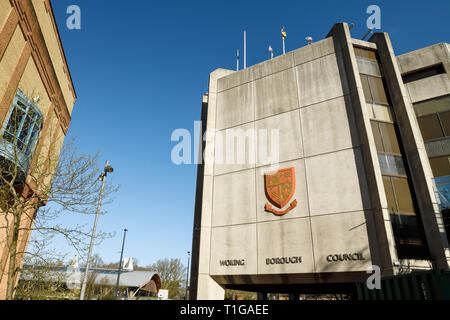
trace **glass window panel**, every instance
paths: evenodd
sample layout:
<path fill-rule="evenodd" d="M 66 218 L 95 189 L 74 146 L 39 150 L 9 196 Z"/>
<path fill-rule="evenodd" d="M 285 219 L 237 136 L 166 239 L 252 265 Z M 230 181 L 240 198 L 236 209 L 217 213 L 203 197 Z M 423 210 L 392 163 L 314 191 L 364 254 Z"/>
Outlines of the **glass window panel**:
<path fill-rule="evenodd" d="M 372 97 L 369 86 L 368 80 L 368 76 L 362 74 L 360 75 L 363 89 L 364 95 L 366 101 L 372 102 Z"/>
<path fill-rule="evenodd" d="M 2 134 L 5 140 L 13 144 L 16 144 L 17 148 L 23 152 L 28 152 L 32 150 L 42 128 L 42 116 L 37 108 L 29 102 L 23 102 L 21 99 L 25 99 L 24 101 L 28 100 L 19 90 L 11 108 L 9 119 L 5 129 Z"/>
<path fill-rule="evenodd" d="M 374 118 L 375 119 L 383 121 L 393 122 L 394 120 L 392 112 L 390 106 L 375 104 L 373 104 L 373 108 Z"/>
<path fill-rule="evenodd" d="M 410 213 L 415 213 L 412 197 L 410 188 L 408 182 L 407 178 L 401 178 L 391 177 L 395 193 L 395 197 L 397 201 L 399 212 Z"/>
<path fill-rule="evenodd" d="M 384 175 L 383 180 L 383 182 L 386 196 L 388 205 L 388 209 L 390 213 L 398 212 L 397 211 L 397 207 L 395 202 L 394 195 L 391 182 L 391 178 L 389 177 L 385 177 Z"/>
<path fill-rule="evenodd" d="M 377 152 L 384 152 L 383 143 L 382 145 L 382 140 L 378 125 L 378 122 L 372 121 L 371 122 L 372 130 L 376 146 Z"/>
<path fill-rule="evenodd" d="M 367 77 L 372 97 L 372 101 L 377 103 L 384 104 L 388 104 L 387 96 L 386 95 L 386 91 L 383 82 L 381 78 L 372 76 Z"/>
<path fill-rule="evenodd" d="M 28 116 L 26 116 L 23 124 L 22 129 L 18 138 L 23 142 L 26 143 L 27 138 L 30 130 L 30 127 L 32 123 L 32 119 Z"/>
<path fill-rule="evenodd" d="M 445 210 L 449 208 L 450 208 L 450 176 L 442 176 L 444 177 L 440 177 L 433 179 L 435 184 L 436 190 L 439 197 L 440 210 Z"/>
<path fill-rule="evenodd" d="M 445 157 L 433 158 L 429 160 L 434 177 L 440 177 L 450 175 L 450 158 L 447 156 L 443 156 Z"/>
<path fill-rule="evenodd" d="M 33 148 L 36 140 L 37 138 L 38 133 L 39 135 L 40 129 L 39 124 L 36 123 L 33 128 L 28 144 L 28 151 L 32 151 Z"/>
<path fill-rule="evenodd" d="M 398 138 L 393 124 L 389 123 L 379 123 L 379 126 L 381 134 L 383 144 L 384 148 L 384 151 L 388 153 L 401 154 L 398 142 Z"/>
<path fill-rule="evenodd" d="M 415 102 L 414 107 L 416 114 L 418 117 L 427 115 L 446 111 L 450 110 L 450 95 L 446 96 L 440 97 L 421 102 L 416 103 Z"/>
<path fill-rule="evenodd" d="M 378 76 L 381 76 L 381 72 L 377 61 L 369 60 L 361 58 L 357 58 L 357 62 L 358 68 L 360 73 Z"/>
<path fill-rule="evenodd" d="M 446 136 L 450 136 L 450 112 L 443 112 L 445 113 L 440 113 L 439 116 L 441 123 L 442 126 L 444 130 L 444 135 Z"/>
<path fill-rule="evenodd" d="M 427 116 L 419 118 L 418 117 L 418 122 L 424 141 L 426 141 L 441 138 L 444 136 L 437 116 L 436 114 Z"/>
<path fill-rule="evenodd" d="M 6 131 L 5 132 L 3 136 L 3 137 L 5 140 L 11 142 L 9 143 L 14 143 L 15 137 L 15 136 L 10 133 Z"/>
<path fill-rule="evenodd" d="M 375 51 L 368 50 L 360 48 L 355 48 L 355 54 L 358 58 L 359 57 L 372 60 L 377 60 Z"/>
<path fill-rule="evenodd" d="M 24 111 L 19 108 L 15 107 L 14 108 L 9 119 L 6 130 L 10 133 L 14 135 L 17 135 L 21 123 L 24 115 Z"/>
<path fill-rule="evenodd" d="M 373 110 L 372 103 L 366 103 L 366 106 L 369 118 L 371 119 L 375 119 L 375 115 Z"/>
<path fill-rule="evenodd" d="M 380 167 L 382 174 L 389 175 L 397 175 L 406 176 L 406 171 L 402 156 L 397 156 L 385 154 L 378 154 L 378 156 Z"/>

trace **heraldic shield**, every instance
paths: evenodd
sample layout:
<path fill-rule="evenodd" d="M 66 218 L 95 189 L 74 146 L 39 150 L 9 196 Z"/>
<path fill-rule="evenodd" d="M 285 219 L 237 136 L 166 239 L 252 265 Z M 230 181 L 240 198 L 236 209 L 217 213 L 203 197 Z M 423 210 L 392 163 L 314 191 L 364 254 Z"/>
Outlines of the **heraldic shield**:
<path fill-rule="evenodd" d="M 282 169 L 275 172 L 265 173 L 264 178 L 266 198 L 275 206 L 280 209 L 287 205 L 294 195 L 296 183 L 295 182 L 295 168 L 291 167 L 292 168 Z M 279 216 L 281 216 L 285 214 L 297 206 L 297 200 L 294 200 L 286 210 L 280 211 L 275 210 L 270 204 L 265 204 L 265 210 Z"/>

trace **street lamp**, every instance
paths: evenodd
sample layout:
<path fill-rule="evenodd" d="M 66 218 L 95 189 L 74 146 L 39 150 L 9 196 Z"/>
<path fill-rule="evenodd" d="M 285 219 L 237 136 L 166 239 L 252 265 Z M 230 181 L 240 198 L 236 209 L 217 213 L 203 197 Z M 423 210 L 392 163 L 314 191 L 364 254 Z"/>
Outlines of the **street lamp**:
<path fill-rule="evenodd" d="M 120 258 L 119 267 L 118 273 L 116 286 L 115 291 L 115 295 L 114 300 L 117 300 L 120 277 L 120 274 L 122 266 L 123 253 L 124 249 L 125 240 L 127 229 L 124 229 L 123 243 L 122 246 L 121 254 Z"/>
<path fill-rule="evenodd" d="M 92 230 L 91 240 L 89 248 L 87 261 L 85 270 L 85 274 L 82 285 L 80 296 L 80 300 L 84 300 L 85 293 L 86 289 L 88 274 L 92 250 L 94 242 L 96 229 L 98 220 L 98 217 L 101 205 L 104 188 L 106 177 L 108 173 L 112 173 L 114 170 L 110 164 L 107 160 L 104 170 L 104 172 L 100 174 L 98 180 L 102 181 L 101 189 L 100 190 L 100 194 L 97 207 L 96 215 L 94 223 L 93 232 Z"/>
<path fill-rule="evenodd" d="M 185 296 L 185 300 L 189 299 L 188 298 L 188 286 L 189 270 L 190 255 L 190 251 L 188 251 L 188 257 L 187 270 L 186 281 Z"/>

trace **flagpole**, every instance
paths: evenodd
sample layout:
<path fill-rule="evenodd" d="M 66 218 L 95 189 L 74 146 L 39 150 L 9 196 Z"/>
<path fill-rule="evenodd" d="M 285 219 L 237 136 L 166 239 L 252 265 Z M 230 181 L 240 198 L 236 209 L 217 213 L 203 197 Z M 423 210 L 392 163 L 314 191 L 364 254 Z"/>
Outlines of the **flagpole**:
<path fill-rule="evenodd" d="M 236 71 L 239 71 L 239 50 L 237 50 L 237 66 Z"/>
<path fill-rule="evenodd" d="M 244 30 L 244 69 L 246 69 L 246 30 Z"/>
<path fill-rule="evenodd" d="M 283 39 L 283 55 L 285 55 L 285 38 L 283 37 L 282 41 Z"/>

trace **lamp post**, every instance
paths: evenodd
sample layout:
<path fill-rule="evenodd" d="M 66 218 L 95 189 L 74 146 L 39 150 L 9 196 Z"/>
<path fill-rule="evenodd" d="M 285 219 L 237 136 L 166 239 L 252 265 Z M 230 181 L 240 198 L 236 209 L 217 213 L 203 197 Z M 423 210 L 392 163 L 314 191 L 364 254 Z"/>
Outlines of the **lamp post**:
<path fill-rule="evenodd" d="M 92 230 L 91 240 L 89 248 L 87 261 L 86 266 L 86 268 L 81 290 L 80 296 L 80 300 L 84 300 L 87 282 L 88 272 L 90 264 L 91 255 L 94 242 L 99 213 L 101 205 L 104 188 L 106 177 L 108 173 L 112 173 L 114 170 L 111 166 L 109 162 L 110 161 L 107 161 L 104 170 L 104 172 L 100 174 L 98 180 L 102 181 L 100 192 L 94 224 L 93 231 Z"/>
<path fill-rule="evenodd" d="M 118 295 L 118 291 L 120 278 L 120 274 L 122 266 L 123 253 L 124 249 L 125 240 L 127 229 L 124 229 L 124 234 L 122 247 L 120 259 L 119 266 L 118 274 L 117 279 L 115 291 L 115 295 L 114 300 L 117 300 Z"/>
<path fill-rule="evenodd" d="M 188 293 L 188 287 L 189 271 L 190 255 L 190 251 L 188 251 L 188 257 L 187 270 L 186 281 L 185 296 L 185 300 L 187 300 L 188 296 L 187 297 Z"/>

